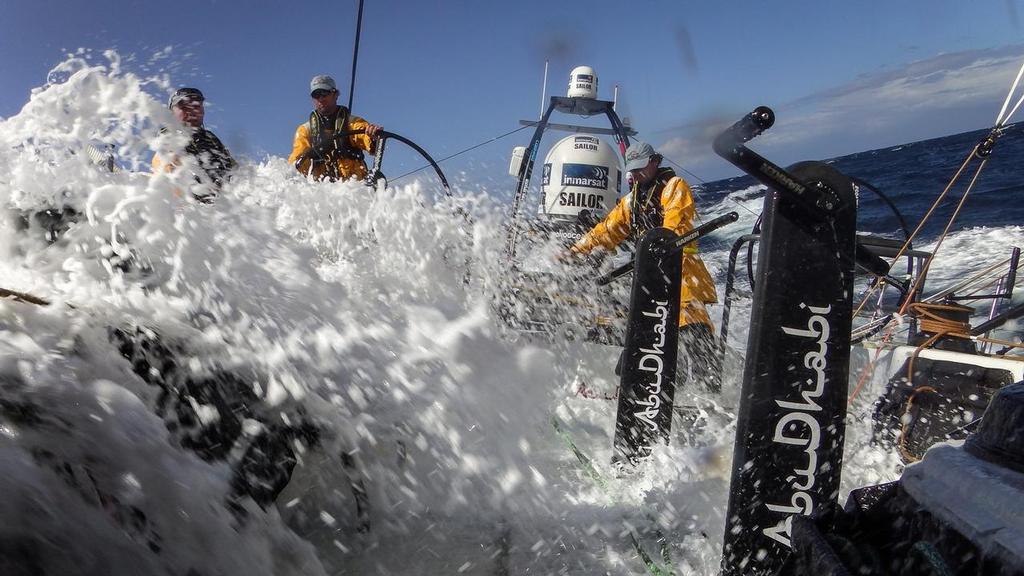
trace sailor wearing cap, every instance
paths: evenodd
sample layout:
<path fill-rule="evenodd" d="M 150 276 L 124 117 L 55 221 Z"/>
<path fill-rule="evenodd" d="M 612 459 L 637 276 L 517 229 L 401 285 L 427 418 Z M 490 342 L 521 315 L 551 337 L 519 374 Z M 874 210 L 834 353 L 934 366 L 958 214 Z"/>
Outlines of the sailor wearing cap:
<path fill-rule="evenodd" d="M 199 183 L 207 184 L 206 190 L 192 192 L 195 198 L 204 202 L 210 202 L 223 185 L 230 177 L 230 172 L 238 165 L 227 149 L 215 134 L 204 127 L 205 109 L 205 97 L 199 89 L 190 87 L 183 87 L 174 92 L 168 100 L 168 107 L 180 124 L 177 130 L 188 134 L 189 142 L 184 149 L 185 155 L 192 157 L 197 165 L 193 171 Z M 183 155 L 174 155 L 166 160 L 155 154 L 152 160 L 152 172 L 171 172 L 183 166 Z"/>
<path fill-rule="evenodd" d="M 623 240 L 630 239 L 636 242 L 647 232 L 655 227 L 667 228 L 681 235 L 693 229 L 696 209 L 689 185 L 669 167 L 661 167 L 662 157 L 648 143 L 636 142 L 627 149 L 625 156 L 626 168 L 632 183 L 630 192 L 622 198 L 608 215 L 570 248 L 569 255 L 587 254 L 599 249 L 613 251 Z M 679 319 L 681 358 L 689 354 L 692 370 L 707 387 L 714 389 L 717 381 L 717 356 L 714 352 L 713 326 L 704 304 L 717 303 L 717 295 L 714 283 L 698 253 L 694 242 L 683 250 L 682 282 L 680 296 L 681 303 Z"/>
<path fill-rule="evenodd" d="M 308 121 L 296 129 L 289 161 L 301 173 L 317 180 L 326 179 L 333 181 L 355 177 L 361 179 L 366 177 L 367 169 L 362 152 L 375 153 L 376 137 L 382 128 L 350 113 L 348 109 L 337 102 L 339 94 L 335 82 L 330 76 L 319 75 L 312 78 L 310 88 L 313 108 Z"/>

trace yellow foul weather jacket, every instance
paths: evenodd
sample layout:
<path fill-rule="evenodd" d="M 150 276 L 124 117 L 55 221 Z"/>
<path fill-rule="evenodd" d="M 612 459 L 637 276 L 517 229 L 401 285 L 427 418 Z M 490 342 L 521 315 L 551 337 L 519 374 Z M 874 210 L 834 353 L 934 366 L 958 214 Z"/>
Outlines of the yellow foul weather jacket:
<path fill-rule="evenodd" d="M 570 248 L 573 253 L 585 254 L 599 248 L 612 251 L 632 233 L 634 194 L 641 194 L 647 198 L 646 206 L 661 219 L 661 226 L 681 235 L 694 228 L 693 221 L 697 213 L 689 185 L 668 168 L 662 168 L 651 190 L 643 191 L 637 189 L 623 197 L 606 217 Z M 679 326 L 697 323 L 713 326 L 704 305 L 717 302 L 717 293 L 712 279 L 698 253 L 695 245 L 692 243 L 684 249 L 682 256 L 682 279 L 680 295 L 681 308 Z M 644 231 L 638 230 L 635 236 L 639 238 Z M 661 205 L 650 205 L 656 201 Z"/>
<path fill-rule="evenodd" d="M 292 150 L 288 161 L 301 173 L 317 180 L 326 179 L 332 180 L 367 177 L 367 167 L 357 151 L 375 152 L 375 141 L 365 134 L 354 134 L 331 146 L 326 154 L 318 157 L 314 149 L 315 143 L 327 141 L 337 132 L 365 129 L 370 123 L 359 117 L 350 115 L 345 107 L 340 107 L 336 119 L 326 122 L 314 112 L 309 121 L 297 127 L 294 137 Z"/>

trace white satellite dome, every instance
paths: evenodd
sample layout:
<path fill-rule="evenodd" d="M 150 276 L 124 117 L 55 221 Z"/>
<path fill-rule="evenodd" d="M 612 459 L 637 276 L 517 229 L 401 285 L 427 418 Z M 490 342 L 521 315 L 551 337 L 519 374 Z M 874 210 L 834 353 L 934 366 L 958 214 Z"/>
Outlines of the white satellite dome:
<path fill-rule="evenodd" d="M 598 91 L 598 79 L 593 69 L 588 66 L 578 66 L 571 71 L 569 82 L 567 96 L 583 98 L 596 99 Z"/>
<path fill-rule="evenodd" d="M 541 210 L 543 214 L 573 220 L 582 210 L 589 210 L 599 215 L 604 215 L 614 207 L 618 199 L 621 186 L 622 172 L 619 157 L 611 145 L 594 135 L 575 135 L 564 138 L 554 145 L 546 157 L 543 167 L 542 190 L 544 200 Z"/>

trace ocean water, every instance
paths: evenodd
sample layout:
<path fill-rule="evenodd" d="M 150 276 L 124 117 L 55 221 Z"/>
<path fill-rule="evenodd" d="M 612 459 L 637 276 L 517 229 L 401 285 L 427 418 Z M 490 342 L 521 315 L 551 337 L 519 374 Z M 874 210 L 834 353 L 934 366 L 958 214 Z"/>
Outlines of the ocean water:
<path fill-rule="evenodd" d="M 146 166 L 153 153 L 182 145 L 158 129 L 172 120 L 157 93 L 167 80 L 135 75 L 112 53 L 101 59 L 76 56 L 61 64 L 18 114 L 0 121 L 0 287 L 45 298 L 49 306 L 0 299 L 0 519 L 0 574 L 168 574 L 172 575 L 646 573 L 638 547 L 682 575 L 718 573 L 739 382 L 739 360 L 727 364 L 721 396 L 681 390 L 677 401 L 692 407 L 689 420 L 676 422 L 673 440 L 632 476 L 620 479 L 610 467 L 617 348 L 575 341 L 529 338 L 507 328 L 494 306 L 507 289 L 503 228 L 508 207 L 466 184 L 450 202 L 426 178 L 388 189 L 305 181 L 281 157 L 245 163 L 214 205 L 186 200 L 196 184 L 187 174 L 149 175 Z M 1019 218 L 1010 216 L 1018 131 L 1008 134 L 990 161 L 999 181 L 985 184 L 989 213 L 973 214 L 953 231 L 931 277 L 937 284 L 969 272 L 1024 238 Z M 947 166 L 966 155 L 976 136 L 956 136 L 938 158 L 922 143 L 838 159 L 837 165 L 862 166 L 860 176 L 907 203 L 908 220 L 945 184 Z M 742 219 L 701 244 L 708 267 L 721 280 L 731 241 L 752 227 L 764 190 L 738 181 L 707 186 L 699 198 L 705 216 L 739 209 Z M 868 403 L 851 408 L 842 491 L 894 479 L 900 472 L 898 457 L 871 444 Z M 235 499 L 234 483 L 254 449 L 279 466 L 295 458 L 291 481 L 273 505 Z M 132 365 L 118 350 L 114 332 L 146 335 L 166 348 L 174 365 Z M 81 214 L 56 241 L 50 243 L 32 214 L 65 206 Z M 232 424 L 238 428 L 216 457 L 203 456 L 196 431 Z M 742 352 L 750 303 L 742 296 L 734 309 L 729 347 Z M 114 150 L 121 172 L 106 173 L 83 153 L 87 146 Z M 235 386 L 229 411 L 214 398 L 225 382 Z M 281 433 L 305 426 L 315 427 L 317 439 Z M 875 394 L 884 374 L 872 380 L 863 398 Z M 284 438 L 289 451 L 259 443 Z M 571 446 L 590 459 L 592 470 L 581 464 Z M 898 227 L 882 223 L 876 231 L 891 234 Z M 178 384 L 153 385 L 161 377 Z"/>
<path fill-rule="evenodd" d="M 920 227 L 911 245 L 918 250 L 932 253 L 940 236 L 949 225 L 948 235 L 931 266 L 924 292 L 926 296 L 948 286 L 952 281 L 1010 257 L 1012 247 L 1024 248 L 1024 205 L 1016 201 L 1024 187 L 1016 162 L 1024 156 L 1024 122 L 1004 127 L 992 153 L 984 164 L 976 158 L 967 163 L 960 176 L 956 176 L 975 146 L 989 135 L 991 130 L 985 129 L 867 151 L 829 159 L 807 159 L 824 161 L 846 175 L 866 184 L 859 189 L 857 231 L 902 241 Z M 712 251 L 711 262 L 722 263 L 717 254 L 727 250 L 740 229 L 750 232 L 759 212 L 765 188 L 748 175 L 700 184 L 694 188 L 698 203 L 706 214 L 714 215 L 735 210 L 741 215 L 738 223 L 701 243 Z M 992 311 L 988 302 L 977 301 L 966 303 L 975 307 L 974 324 L 980 323 Z M 999 300 L 997 310 L 1024 300 L 1024 295 L 1017 291 L 1011 301 Z M 1019 332 L 1018 324 L 1010 323 L 998 337 L 1011 337 Z M 922 224 L 922 220 L 947 186 L 946 196 Z M 949 223 L 966 191 L 968 196 L 957 216 Z M 907 262 L 893 264 L 893 272 L 905 272 Z M 726 281 L 723 269 L 717 268 L 719 282 Z M 744 347 L 742 338 L 732 344 L 739 348 Z M 856 288 L 864 289 L 866 280 L 862 278 Z M 986 293 L 996 293 L 995 286 L 987 286 Z M 747 278 L 742 267 L 738 278 Z M 998 275 L 1008 271 L 1000 268 Z"/>
<path fill-rule="evenodd" d="M 894 204 L 912 232 L 942 190 L 948 185 L 975 145 L 988 136 L 989 129 L 975 131 L 857 153 L 824 160 L 846 175 L 860 179 L 880 191 Z M 1024 224 L 1024 203 L 1014 201 L 1024 189 L 1024 182 L 1016 165 L 1018 160 L 1024 157 L 1024 123 L 1016 123 L 1005 128 L 953 227 L 953 231 L 979 227 L 993 228 Z M 904 235 L 899 219 L 885 201 L 869 189 L 862 189 L 858 210 L 858 230 L 903 239 Z M 932 217 L 921 230 L 920 239 L 926 242 L 933 240 L 941 233 L 979 165 L 975 159 L 958 179 Z M 756 182 L 748 175 L 705 183 L 699 187 L 700 203 L 711 209 L 728 198 L 731 193 L 756 186 Z"/>

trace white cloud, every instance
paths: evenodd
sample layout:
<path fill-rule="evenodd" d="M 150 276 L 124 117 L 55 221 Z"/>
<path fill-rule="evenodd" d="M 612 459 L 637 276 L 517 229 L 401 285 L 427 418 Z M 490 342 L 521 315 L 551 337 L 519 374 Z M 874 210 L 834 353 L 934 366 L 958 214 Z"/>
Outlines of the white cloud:
<path fill-rule="evenodd" d="M 862 76 L 835 88 L 814 94 L 776 108 L 777 124 L 752 146 L 769 158 L 783 164 L 800 159 L 819 159 L 991 126 L 1024 57 L 1024 45 L 992 49 L 943 54 L 889 71 Z M 714 136 L 738 118 L 712 119 L 679 128 L 660 148 L 669 158 L 686 159 L 686 166 L 699 174 L 704 171 L 710 178 L 736 172 L 711 153 L 710 144 Z"/>

